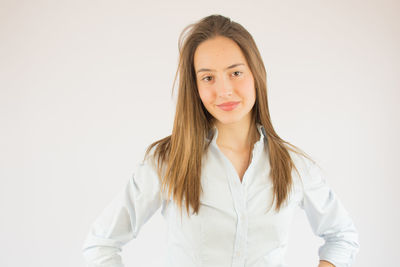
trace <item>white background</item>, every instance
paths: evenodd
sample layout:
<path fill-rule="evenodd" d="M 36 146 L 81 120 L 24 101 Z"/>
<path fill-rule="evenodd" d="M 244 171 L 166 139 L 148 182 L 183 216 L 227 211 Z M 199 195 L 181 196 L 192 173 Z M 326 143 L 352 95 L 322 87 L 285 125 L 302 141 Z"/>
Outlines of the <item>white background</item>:
<path fill-rule="evenodd" d="M 175 96 L 171 96 L 173 80 L 177 66 L 179 34 L 186 25 L 214 13 L 225 15 L 242 24 L 253 36 L 261 52 L 267 71 L 268 96 L 273 124 L 279 135 L 311 155 L 326 170 L 328 182 L 338 195 L 351 215 L 359 231 L 361 247 L 354 267 L 397 266 L 399 246 L 399 177 L 397 168 L 399 164 L 400 134 L 400 2 L 387 0 L 339 1 L 147 1 L 11 1 L 0 0 L 0 240 L 0 266 L 85 266 L 80 249 L 92 222 L 131 176 L 134 167 L 149 144 L 170 134 L 175 110 Z M 161 266 L 165 248 L 165 222 L 158 211 L 142 229 L 138 238 L 125 245 L 122 255 L 126 266 Z M 317 266 L 318 259 L 317 251 L 323 240 L 313 235 L 303 211 L 299 210 L 294 220 L 287 258 L 290 267 Z"/>

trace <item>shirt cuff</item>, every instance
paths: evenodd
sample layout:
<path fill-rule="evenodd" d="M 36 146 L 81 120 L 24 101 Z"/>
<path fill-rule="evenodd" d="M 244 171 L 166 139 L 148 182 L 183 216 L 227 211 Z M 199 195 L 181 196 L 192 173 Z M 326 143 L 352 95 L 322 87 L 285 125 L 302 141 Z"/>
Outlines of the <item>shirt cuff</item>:
<path fill-rule="evenodd" d="M 349 250 L 349 248 L 344 248 L 339 247 L 335 244 L 331 244 L 327 243 L 326 244 L 319 248 L 319 256 L 320 260 L 325 260 L 330 262 L 336 267 L 350 267 L 354 263 L 355 257 L 356 254 L 358 250 Z"/>

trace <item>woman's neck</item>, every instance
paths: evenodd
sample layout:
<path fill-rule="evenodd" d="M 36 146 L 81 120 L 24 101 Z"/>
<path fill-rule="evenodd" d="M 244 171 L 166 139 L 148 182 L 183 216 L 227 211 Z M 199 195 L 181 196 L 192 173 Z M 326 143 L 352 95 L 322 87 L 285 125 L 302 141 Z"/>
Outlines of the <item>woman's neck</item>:
<path fill-rule="evenodd" d="M 259 139 L 259 133 L 256 126 L 254 122 L 249 121 L 248 123 L 241 122 L 229 124 L 215 123 L 218 130 L 218 136 L 216 142 L 218 146 L 234 151 L 239 152 L 246 151 L 252 147 L 255 142 Z"/>

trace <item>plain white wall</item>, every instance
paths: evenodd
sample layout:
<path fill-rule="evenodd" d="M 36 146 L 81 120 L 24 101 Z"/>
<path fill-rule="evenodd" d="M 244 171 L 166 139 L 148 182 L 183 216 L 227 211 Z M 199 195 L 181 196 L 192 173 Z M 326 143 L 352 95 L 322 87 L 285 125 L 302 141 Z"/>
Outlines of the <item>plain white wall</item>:
<path fill-rule="evenodd" d="M 324 168 L 329 183 L 345 205 L 359 230 L 361 247 L 354 267 L 396 266 L 398 262 L 399 214 L 399 177 L 397 169 L 399 163 L 400 135 L 400 35 L 399 2 L 386 0 L 340 1 L 166 1 L 10 1 L 0 0 L 0 144 L 0 266 L 85 266 L 80 249 L 92 222 L 131 176 L 134 166 L 141 159 L 147 145 L 169 134 L 172 128 L 175 104 L 171 91 L 178 60 L 178 36 L 185 26 L 215 12 L 230 17 L 248 29 L 255 39 L 266 65 L 270 110 L 274 126 L 281 137 L 306 151 Z M 138 237 L 126 245 L 122 253 L 126 266 L 162 266 L 166 224 L 158 211 L 143 228 Z M 299 210 L 295 217 L 287 259 L 289 266 L 318 266 L 317 251 L 323 240 L 313 235 L 303 212 Z"/>

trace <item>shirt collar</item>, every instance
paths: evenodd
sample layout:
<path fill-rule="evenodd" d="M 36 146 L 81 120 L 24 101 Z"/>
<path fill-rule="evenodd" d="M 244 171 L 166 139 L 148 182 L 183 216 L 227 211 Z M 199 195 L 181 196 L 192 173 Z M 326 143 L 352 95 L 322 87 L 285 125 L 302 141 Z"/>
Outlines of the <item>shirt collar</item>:
<path fill-rule="evenodd" d="M 255 146 L 257 146 L 264 143 L 264 138 L 267 142 L 267 135 L 265 129 L 263 125 L 257 122 L 256 125 L 258 131 L 260 135 L 260 136 L 259 140 L 255 143 Z M 215 143 L 218 136 L 218 130 L 216 126 L 213 126 L 210 130 L 207 137 L 205 138 L 208 140 L 212 139 L 211 142 Z M 214 136 L 212 138 L 212 135 L 214 132 Z"/>

